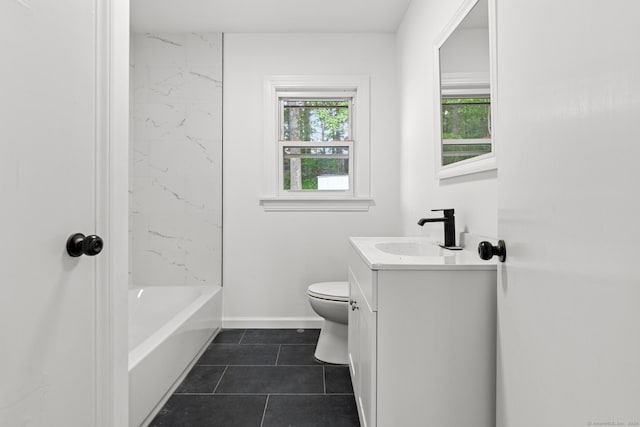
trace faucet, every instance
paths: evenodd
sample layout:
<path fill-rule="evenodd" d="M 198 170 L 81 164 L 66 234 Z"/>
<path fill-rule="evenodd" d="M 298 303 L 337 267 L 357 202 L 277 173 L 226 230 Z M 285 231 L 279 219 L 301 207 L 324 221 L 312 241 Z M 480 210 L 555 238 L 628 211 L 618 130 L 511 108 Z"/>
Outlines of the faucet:
<path fill-rule="evenodd" d="M 444 217 L 440 218 L 422 218 L 418 220 L 418 225 L 422 226 L 428 222 L 444 222 L 444 244 L 439 246 L 451 249 L 462 249 L 457 247 L 456 248 L 455 237 L 455 224 L 454 209 L 432 209 L 432 211 L 444 211 Z"/>

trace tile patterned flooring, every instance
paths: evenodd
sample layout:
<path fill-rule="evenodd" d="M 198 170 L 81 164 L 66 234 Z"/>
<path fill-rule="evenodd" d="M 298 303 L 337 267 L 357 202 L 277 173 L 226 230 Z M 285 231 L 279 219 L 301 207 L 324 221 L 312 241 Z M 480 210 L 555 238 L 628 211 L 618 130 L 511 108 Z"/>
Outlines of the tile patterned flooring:
<path fill-rule="evenodd" d="M 228 329 L 220 332 L 149 426 L 156 427 L 356 427 L 360 427 L 348 366 L 325 364 L 316 360 L 313 355 L 319 334 L 318 329 Z"/>

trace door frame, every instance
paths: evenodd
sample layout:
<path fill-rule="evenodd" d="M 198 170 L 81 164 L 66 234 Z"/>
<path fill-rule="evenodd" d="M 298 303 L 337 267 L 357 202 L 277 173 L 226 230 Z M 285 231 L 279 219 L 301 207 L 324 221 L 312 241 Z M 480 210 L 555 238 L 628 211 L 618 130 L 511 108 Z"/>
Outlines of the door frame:
<path fill-rule="evenodd" d="M 96 163 L 96 232 L 105 238 L 105 248 L 96 265 L 96 298 L 95 302 L 96 338 L 95 382 L 96 386 L 95 423 L 96 427 L 128 426 L 128 204 L 129 156 L 129 12 L 129 0 L 95 0 L 96 14 Z"/>

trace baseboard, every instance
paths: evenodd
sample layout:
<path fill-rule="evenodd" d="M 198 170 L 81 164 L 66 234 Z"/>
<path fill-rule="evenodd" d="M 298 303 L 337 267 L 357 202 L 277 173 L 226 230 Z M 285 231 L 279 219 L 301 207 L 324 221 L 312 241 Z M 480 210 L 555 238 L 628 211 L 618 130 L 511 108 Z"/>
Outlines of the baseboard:
<path fill-rule="evenodd" d="M 241 317 L 228 317 L 222 319 L 223 328 L 232 329 L 266 329 L 270 328 L 277 329 L 318 329 L 322 327 L 323 319 L 320 317 L 300 317 L 278 318 Z"/>

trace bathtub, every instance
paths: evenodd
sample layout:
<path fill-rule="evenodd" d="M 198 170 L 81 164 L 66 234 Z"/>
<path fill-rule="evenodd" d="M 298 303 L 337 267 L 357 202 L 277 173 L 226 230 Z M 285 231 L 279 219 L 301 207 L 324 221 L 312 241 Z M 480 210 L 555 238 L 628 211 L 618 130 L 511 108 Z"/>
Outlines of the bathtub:
<path fill-rule="evenodd" d="M 129 289 L 129 427 L 146 426 L 186 373 L 220 329 L 222 293 L 220 287 L 157 286 Z"/>

